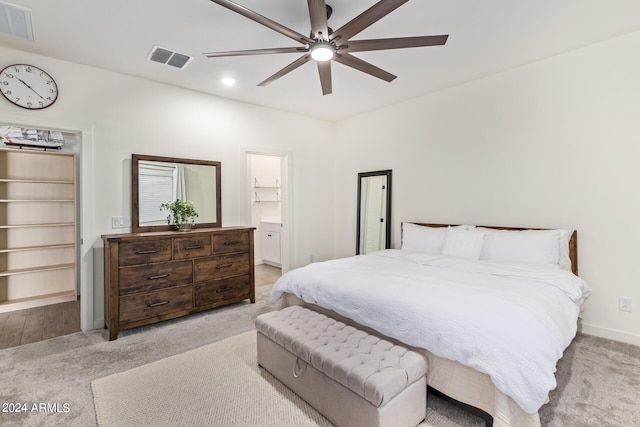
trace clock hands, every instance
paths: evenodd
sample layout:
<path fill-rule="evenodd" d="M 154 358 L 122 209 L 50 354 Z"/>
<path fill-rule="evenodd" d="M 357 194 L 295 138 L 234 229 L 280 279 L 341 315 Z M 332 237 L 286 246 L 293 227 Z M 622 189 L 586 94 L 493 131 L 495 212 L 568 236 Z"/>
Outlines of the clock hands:
<path fill-rule="evenodd" d="M 42 99 L 44 100 L 45 98 L 41 96 L 38 92 L 31 87 L 31 86 L 21 79 L 17 77 L 14 77 L 23 84 L 37 95 Z"/>

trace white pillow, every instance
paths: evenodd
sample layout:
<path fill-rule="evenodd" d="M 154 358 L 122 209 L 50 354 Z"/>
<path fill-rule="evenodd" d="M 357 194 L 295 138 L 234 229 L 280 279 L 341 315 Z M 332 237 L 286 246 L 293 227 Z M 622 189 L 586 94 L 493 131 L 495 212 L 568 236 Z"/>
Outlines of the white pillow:
<path fill-rule="evenodd" d="M 433 227 L 417 225 L 412 223 L 402 223 L 402 249 L 406 250 L 419 252 L 434 255 L 440 255 L 445 240 L 446 232 L 446 227 Z"/>
<path fill-rule="evenodd" d="M 569 242 L 574 231 L 575 230 L 563 229 L 559 229 L 557 230 L 560 234 L 559 263 L 559 267 L 564 270 L 572 271 L 572 266 L 569 251 Z"/>
<path fill-rule="evenodd" d="M 483 242 L 486 230 L 478 228 L 474 228 L 466 226 L 458 227 L 447 227 L 445 242 L 442 251 L 442 255 L 471 259 L 477 260 L 480 256 L 483 246 Z"/>
<path fill-rule="evenodd" d="M 479 259 L 486 260 L 521 262 L 540 264 L 551 264 L 558 265 L 561 269 L 571 270 L 571 263 L 569 258 L 568 243 L 571 234 L 569 230 L 558 229 L 554 230 L 499 230 L 487 229 L 481 254 Z"/>

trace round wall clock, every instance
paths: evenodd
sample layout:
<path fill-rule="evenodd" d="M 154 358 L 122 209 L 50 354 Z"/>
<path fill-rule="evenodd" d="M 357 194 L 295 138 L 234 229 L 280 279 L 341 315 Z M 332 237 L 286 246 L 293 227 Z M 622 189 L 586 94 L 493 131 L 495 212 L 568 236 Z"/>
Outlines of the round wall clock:
<path fill-rule="evenodd" d="M 46 72 L 40 68 L 32 65 L 20 64 L 16 64 L 5 67 L 0 73 L 0 91 L 7 100 L 20 107 L 27 109 L 42 109 L 50 106 L 56 101 L 58 94 L 58 88 L 53 78 Z"/>

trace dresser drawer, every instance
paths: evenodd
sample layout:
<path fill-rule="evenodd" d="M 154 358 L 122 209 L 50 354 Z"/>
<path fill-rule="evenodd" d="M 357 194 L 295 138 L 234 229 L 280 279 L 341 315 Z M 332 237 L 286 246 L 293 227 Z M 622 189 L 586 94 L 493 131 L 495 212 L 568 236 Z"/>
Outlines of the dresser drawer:
<path fill-rule="evenodd" d="M 211 236 L 207 235 L 208 236 L 175 238 L 173 241 L 173 251 L 175 260 L 186 259 L 208 256 L 212 256 L 212 245 Z"/>
<path fill-rule="evenodd" d="M 213 253 L 217 254 L 233 252 L 249 252 L 249 233 L 243 232 L 234 233 L 213 234 Z"/>
<path fill-rule="evenodd" d="M 194 282 L 197 282 L 247 274 L 250 272 L 249 253 L 239 253 L 198 259 L 194 261 Z"/>
<path fill-rule="evenodd" d="M 151 318 L 178 311 L 189 310 L 193 309 L 192 298 L 192 293 L 193 289 L 191 284 L 154 291 L 125 296 L 120 298 L 120 322 L 123 323 Z"/>
<path fill-rule="evenodd" d="M 133 242 L 123 242 L 119 244 L 119 266 L 145 264 L 167 261 L 171 260 L 171 239 L 163 239 L 161 240 L 145 240 Z"/>
<path fill-rule="evenodd" d="M 194 285 L 195 306 L 200 307 L 226 300 L 240 297 L 248 295 L 251 290 L 251 278 L 248 274 L 244 276 L 236 277 L 227 279 L 203 282 Z"/>
<path fill-rule="evenodd" d="M 193 275 L 191 260 L 179 261 L 130 267 L 119 268 L 119 294 L 124 295 L 139 292 L 151 291 L 192 282 Z"/>

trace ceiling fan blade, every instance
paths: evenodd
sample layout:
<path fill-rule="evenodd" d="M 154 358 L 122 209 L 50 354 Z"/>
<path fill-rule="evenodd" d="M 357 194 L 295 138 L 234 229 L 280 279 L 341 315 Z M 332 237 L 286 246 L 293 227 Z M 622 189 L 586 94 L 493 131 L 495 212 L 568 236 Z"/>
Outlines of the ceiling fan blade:
<path fill-rule="evenodd" d="M 322 62 L 318 61 L 317 63 L 319 75 L 320 78 L 323 95 L 327 95 L 332 93 L 331 67 L 331 61 L 326 61 Z"/>
<path fill-rule="evenodd" d="M 391 38 L 381 39 L 359 40 L 352 40 L 347 42 L 344 48 L 340 45 L 340 52 L 355 52 L 396 49 L 443 45 L 447 42 L 448 35 L 441 35 L 439 36 L 425 36 L 411 37 Z"/>
<path fill-rule="evenodd" d="M 244 50 L 236 51 L 214 52 L 204 53 L 205 56 L 210 58 L 219 57 L 241 56 L 254 55 L 270 54 L 289 53 L 301 53 L 309 51 L 306 47 L 299 47 L 275 48 Z"/>
<path fill-rule="evenodd" d="M 381 69 L 348 53 L 342 53 L 339 55 L 334 56 L 333 60 L 342 64 L 353 68 L 368 74 L 386 81 L 390 82 L 398 77 Z"/>
<path fill-rule="evenodd" d="M 288 65 L 273 75 L 258 84 L 258 86 L 266 86 L 276 80 L 311 60 L 310 54 L 306 54 L 292 63 Z"/>
<path fill-rule="evenodd" d="M 335 41 L 338 37 L 343 40 L 347 40 L 379 20 L 410 0 L 380 0 L 380 1 L 338 29 L 331 35 L 330 39 Z"/>
<path fill-rule="evenodd" d="M 244 16 L 281 34 L 293 39 L 304 44 L 314 42 L 310 38 L 259 14 L 245 7 L 228 0 L 210 0 L 213 2 Z"/>
<path fill-rule="evenodd" d="M 311 24 L 312 37 L 317 40 L 319 33 L 322 33 L 323 39 L 328 42 L 329 38 L 327 19 L 327 10 L 325 0 L 308 0 L 308 6 Z"/>

